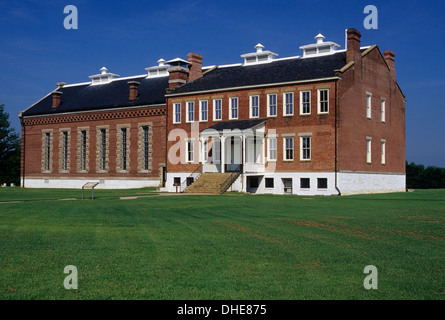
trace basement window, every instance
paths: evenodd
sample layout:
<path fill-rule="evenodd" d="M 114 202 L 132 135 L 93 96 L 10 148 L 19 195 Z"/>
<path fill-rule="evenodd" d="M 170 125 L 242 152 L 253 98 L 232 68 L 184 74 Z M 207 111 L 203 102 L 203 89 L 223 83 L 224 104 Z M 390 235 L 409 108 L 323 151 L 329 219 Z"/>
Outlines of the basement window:
<path fill-rule="evenodd" d="M 310 179 L 308 178 L 301 178 L 300 181 L 300 188 L 303 189 L 310 189 Z"/>
<path fill-rule="evenodd" d="M 318 178 L 317 181 L 317 188 L 320 189 L 327 189 L 328 187 L 328 179 L 326 178 Z"/>

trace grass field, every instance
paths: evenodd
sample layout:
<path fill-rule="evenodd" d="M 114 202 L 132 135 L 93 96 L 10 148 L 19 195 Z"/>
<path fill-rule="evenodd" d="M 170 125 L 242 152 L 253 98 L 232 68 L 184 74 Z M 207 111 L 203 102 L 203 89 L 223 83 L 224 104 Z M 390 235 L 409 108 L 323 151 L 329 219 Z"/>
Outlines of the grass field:
<path fill-rule="evenodd" d="M 131 190 L 96 190 L 96 200 L 80 200 L 80 190 L 33 190 L 3 187 L 0 191 L 0 299 L 186 299 L 286 300 L 305 299 L 445 299 L 445 190 L 414 191 L 410 193 L 340 197 L 308 197 L 228 194 L 221 196 L 161 196 L 149 189 Z M 78 269 L 78 290 L 64 289 L 64 267 L 72 264 Z M 378 290 L 366 290 L 363 285 L 366 275 L 363 271 L 369 264 L 378 268 Z"/>

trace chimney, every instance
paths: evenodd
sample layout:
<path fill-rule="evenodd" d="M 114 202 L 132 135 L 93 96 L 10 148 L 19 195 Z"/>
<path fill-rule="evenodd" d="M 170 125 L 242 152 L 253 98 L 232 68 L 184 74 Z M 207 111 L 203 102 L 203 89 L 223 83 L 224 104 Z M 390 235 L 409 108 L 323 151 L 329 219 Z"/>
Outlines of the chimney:
<path fill-rule="evenodd" d="M 190 62 L 184 60 L 179 58 L 174 59 L 166 62 L 166 63 L 171 66 L 168 68 L 169 78 L 169 90 L 172 90 L 186 83 L 187 83 L 189 76 L 189 72 Z"/>
<path fill-rule="evenodd" d="M 189 66 L 189 81 L 192 81 L 202 77 L 202 64 L 203 58 L 201 55 L 194 53 L 188 53 L 187 58 L 188 62 L 192 65 Z"/>
<path fill-rule="evenodd" d="M 60 103 L 60 98 L 62 94 L 62 92 L 58 91 L 53 91 L 52 94 L 53 99 L 52 104 L 52 108 L 55 109 L 59 107 Z"/>
<path fill-rule="evenodd" d="M 347 32 L 347 63 L 354 61 L 358 64 L 361 58 L 360 46 L 361 42 L 361 34 L 358 30 L 354 29 L 348 29 Z"/>
<path fill-rule="evenodd" d="M 128 82 L 129 88 L 129 101 L 135 101 L 138 96 L 138 89 L 140 82 L 134 81 L 130 81 Z"/>
<path fill-rule="evenodd" d="M 390 70 L 392 76 L 394 80 L 396 79 L 395 60 L 395 54 L 394 52 L 390 50 L 386 50 L 385 52 L 384 50 L 384 58 Z"/>

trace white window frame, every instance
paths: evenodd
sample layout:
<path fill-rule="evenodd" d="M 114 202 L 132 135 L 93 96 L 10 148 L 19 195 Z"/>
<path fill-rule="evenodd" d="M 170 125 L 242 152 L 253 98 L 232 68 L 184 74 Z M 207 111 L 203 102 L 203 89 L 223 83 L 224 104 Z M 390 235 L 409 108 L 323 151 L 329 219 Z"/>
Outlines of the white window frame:
<path fill-rule="evenodd" d="M 249 114 L 250 118 L 259 118 L 260 112 L 260 96 L 258 95 L 252 95 L 250 96 L 249 97 L 249 105 L 250 103 L 249 110 Z M 254 107 L 257 109 L 257 115 L 254 115 L 253 109 Z M 257 104 L 255 107 L 254 105 L 254 99 L 257 99 Z"/>
<path fill-rule="evenodd" d="M 230 120 L 234 120 L 239 118 L 239 98 L 237 97 L 230 97 L 229 100 L 229 118 Z M 236 109 L 233 109 L 233 101 L 236 101 Z M 236 110 L 236 117 L 233 117 L 233 110 Z"/>
<path fill-rule="evenodd" d="M 192 139 L 187 139 L 186 142 L 186 163 L 193 163 L 194 161 L 194 140 Z M 191 145 L 191 149 L 190 147 Z M 191 154 L 191 158 L 190 156 Z"/>
<path fill-rule="evenodd" d="M 311 161 L 312 155 L 312 140 L 311 135 L 300 135 L 300 161 L 307 161 L 307 162 Z M 309 139 L 309 146 L 308 148 L 304 148 L 304 141 L 305 139 Z M 304 157 L 304 150 L 305 150 L 308 149 L 309 151 L 309 157 L 307 158 Z"/>
<path fill-rule="evenodd" d="M 277 141 L 278 143 L 277 137 L 269 137 L 267 143 L 268 148 L 267 157 L 269 162 L 276 162 L 278 158 Z M 275 153 L 275 157 L 272 157 L 272 151 L 276 152 Z M 274 141 L 274 148 L 272 148 L 272 141 Z"/>
<path fill-rule="evenodd" d="M 294 112 L 295 106 L 295 96 L 294 92 L 284 92 L 283 95 L 283 116 L 293 116 L 295 111 Z M 292 95 L 292 100 L 290 104 L 292 109 L 292 111 L 291 113 L 287 113 L 287 107 L 288 105 L 287 100 L 287 95 Z"/>
<path fill-rule="evenodd" d="M 317 93 L 318 98 L 318 102 L 317 111 L 318 114 L 329 114 L 330 105 L 329 104 L 329 100 L 330 90 L 326 88 L 321 88 L 323 89 L 318 89 L 318 95 Z M 326 101 L 322 101 L 321 98 L 321 92 L 323 92 L 324 91 L 328 92 L 327 93 Z M 327 103 L 327 111 L 321 111 L 322 103 L 325 103 L 323 102 Z"/>
<path fill-rule="evenodd" d="M 303 90 L 305 91 L 300 91 L 300 115 L 310 115 L 311 113 L 311 90 Z M 309 112 L 304 113 L 304 100 L 303 100 L 305 92 L 309 94 Z"/>
<path fill-rule="evenodd" d="M 381 141 L 381 164 L 384 165 L 386 164 L 386 141 L 387 140 L 383 139 Z"/>
<path fill-rule="evenodd" d="M 373 163 L 372 162 L 372 139 L 371 137 L 367 137 L 366 140 L 366 162 L 369 164 Z"/>
<path fill-rule="evenodd" d="M 367 119 L 371 119 L 372 117 L 372 93 L 368 92 L 366 92 L 366 115 Z"/>
<path fill-rule="evenodd" d="M 181 103 L 174 103 L 173 106 L 173 115 L 174 113 L 173 122 L 174 124 L 178 124 L 181 123 L 181 115 L 182 107 Z M 179 114 L 179 121 L 177 121 L 178 116 Z M 179 105 L 179 113 L 177 108 Z"/>
<path fill-rule="evenodd" d="M 278 102 L 277 97 L 278 95 L 275 93 L 271 94 L 268 94 L 267 97 L 267 116 L 270 117 L 277 117 L 278 105 L 277 100 Z M 276 104 L 272 105 L 270 100 L 273 95 L 275 98 L 275 103 Z M 271 114 L 271 107 L 274 106 L 275 110 L 275 114 Z"/>
<path fill-rule="evenodd" d="M 195 120 L 195 101 L 187 101 L 186 104 L 186 123 L 193 123 Z M 194 107 L 192 112 L 190 112 L 190 106 Z M 192 113 L 193 117 L 193 119 L 190 119 L 190 113 Z"/>
<path fill-rule="evenodd" d="M 213 99 L 213 120 L 216 121 L 222 121 L 222 99 L 218 98 L 219 99 Z M 219 118 L 216 117 L 217 113 L 216 106 L 217 108 L 217 102 L 219 102 L 220 111 L 221 117 Z"/>
<path fill-rule="evenodd" d="M 381 98 L 381 122 L 384 123 L 386 122 L 386 100 L 385 98 Z"/>
<path fill-rule="evenodd" d="M 200 100 L 199 103 L 199 121 L 202 122 L 208 122 L 209 108 L 208 100 Z M 206 105 L 206 119 L 203 119 L 203 106 L 204 102 Z"/>
<path fill-rule="evenodd" d="M 295 141 L 294 136 L 283 136 L 283 161 L 288 162 L 294 161 L 295 157 Z M 287 156 L 287 152 L 288 150 L 286 142 L 288 139 L 292 139 L 292 159 L 288 159 Z"/>

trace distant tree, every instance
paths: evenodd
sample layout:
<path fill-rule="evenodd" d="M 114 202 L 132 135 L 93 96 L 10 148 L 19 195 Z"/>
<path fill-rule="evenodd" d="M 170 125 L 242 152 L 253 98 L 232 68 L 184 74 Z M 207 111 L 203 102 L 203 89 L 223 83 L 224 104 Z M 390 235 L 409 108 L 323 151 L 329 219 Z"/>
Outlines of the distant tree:
<path fill-rule="evenodd" d="M 441 168 L 433 166 L 426 167 L 422 165 L 418 165 L 412 162 L 410 163 L 406 162 L 406 176 L 407 188 L 414 189 L 432 189 L 445 188 L 445 168 Z"/>
<path fill-rule="evenodd" d="M 0 107 L 0 184 L 6 183 L 8 184 L 13 183 L 19 186 L 20 180 L 20 161 L 21 157 L 20 150 L 20 137 L 11 126 L 9 119 L 9 114 L 4 111 L 4 106 L 3 103 Z"/>

